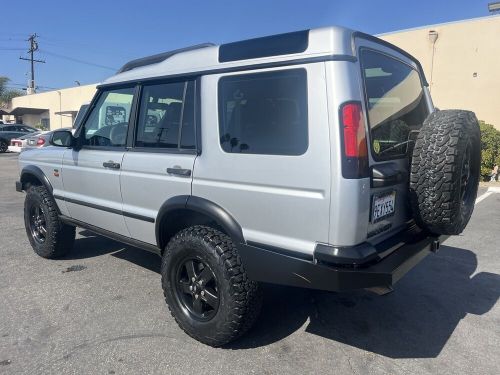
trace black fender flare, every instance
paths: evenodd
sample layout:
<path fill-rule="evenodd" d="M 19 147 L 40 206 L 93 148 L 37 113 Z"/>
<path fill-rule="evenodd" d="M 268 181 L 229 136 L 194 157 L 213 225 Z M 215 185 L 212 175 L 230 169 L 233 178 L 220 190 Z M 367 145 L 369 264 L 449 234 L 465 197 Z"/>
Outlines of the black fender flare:
<path fill-rule="evenodd" d="M 245 243 L 241 226 L 238 223 L 229 212 L 219 205 L 207 199 L 195 196 L 185 195 L 181 195 L 170 198 L 162 204 L 155 221 L 155 232 L 157 245 L 160 249 L 162 248 L 161 229 L 163 219 L 167 217 L 171 212 L 178 210 L 186 210 L 196 212 L 204 215 L 210 218 L 220 226 L 232 239 L 237 244 Z"/>
<path fill-rule="evenodd" d="M 26 189 L 26 185 L 25 185 L 28 180 L 29 176 L 33 176 L 43 184 L 48 191 L 52 194 L 53 188 L 49 180 L 42 170 L 38 167 L 33 165 L 29 165 L 24 167 L 21 172 L 20 179 L 22 186 L 23 191 Z"/>

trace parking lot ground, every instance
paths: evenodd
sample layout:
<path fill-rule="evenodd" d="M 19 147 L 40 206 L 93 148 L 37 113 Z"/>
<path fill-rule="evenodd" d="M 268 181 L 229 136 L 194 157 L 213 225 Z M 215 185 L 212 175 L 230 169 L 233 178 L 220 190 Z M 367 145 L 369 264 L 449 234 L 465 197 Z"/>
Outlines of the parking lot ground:
<path fill-rule="evenodd" d="M 500 291 L 500 193 L 493 193 L 477 204 L 472 220 L 463 234 L 449 239 L 437 254 L 430 255 L 397 284 L 394 292 L 382 297 L 363 291 L 339 294 L 272 286 L 264 286 L 265 298 L 263 311 L 255 327 L 242 339 L 224 348 L 214 349 L 194 341 L 182 332 L 169 314 L 163 299 L 159 275 L 160 259 L 155 255 L 79 230 L 74 252 L 62 260 L 45 260 L 35 255 L 27 241 L 22 214 L 24 194 L 15 192 L 14 183 L 17 177 L 17 156 L 12 154 L 0 154 L 0 374 L 221 374 L 225 373 L 290 374 L 318 373 L 325 374 L 500 374 L 500 309 L 498 302 Z"/>

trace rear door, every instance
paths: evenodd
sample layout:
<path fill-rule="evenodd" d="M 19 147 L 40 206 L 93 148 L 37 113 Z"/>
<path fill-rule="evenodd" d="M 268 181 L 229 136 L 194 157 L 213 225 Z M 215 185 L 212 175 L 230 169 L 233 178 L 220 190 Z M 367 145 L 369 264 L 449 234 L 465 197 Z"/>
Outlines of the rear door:
<path fill-rule="evenodd" d="M 371 182 L 370 220 L 367 236 L 369 240 L 377 241 L 402 228 L 410 218 L 408 203 L 409 163 L 415 140 L 419 130 L 432 107 L 415 62 L 387 47 L 368 41 L 358 40 L 358 51 L 361 71 L 365 110 L 368 123 L 368 135 Z"/>
<path fill-rule="evenodd" d="M 156 244 L 155 231 L 155 219 L 163 203 L 171 197 L 191 194 L 192 171 L 197 152 L 195 145 L 195 82 L 191 80 L 181 80 L 147 84 L 142 87 L 135 130 L 128 149 L 123 159 L 121 175 L 121 191 L 123 199 L 123 211 L 125 221 L 131 235 L 135 239 L 152 244 Z"/>

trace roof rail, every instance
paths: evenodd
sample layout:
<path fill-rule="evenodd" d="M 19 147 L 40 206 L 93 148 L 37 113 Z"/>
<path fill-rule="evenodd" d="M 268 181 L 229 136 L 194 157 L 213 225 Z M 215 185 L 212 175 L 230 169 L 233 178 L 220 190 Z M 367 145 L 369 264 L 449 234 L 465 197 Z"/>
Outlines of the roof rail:
<path fill-rule="evenodd" d="M 186 52 L 199 49 L 214 46 L 216 45 L 212 43 L 203 43 L 192 46 L 182 48 L 157 54 L 133 60 L 129 61 L 118 70 L 117 74 L 125 72 L 136 68 L 153 64 L 161 62 L 179 53 Z"/>

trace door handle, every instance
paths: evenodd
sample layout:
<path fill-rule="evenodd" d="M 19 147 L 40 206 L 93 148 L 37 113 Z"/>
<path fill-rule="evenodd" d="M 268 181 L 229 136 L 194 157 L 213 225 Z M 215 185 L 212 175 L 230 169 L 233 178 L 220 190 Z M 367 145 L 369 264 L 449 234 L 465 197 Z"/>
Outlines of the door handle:
<path fill-rule="evenodd" d="M 167 168 L 167 173 L 172 175 L 176 175 L 184 177 L 190 177 L 191 175 L 191 170 L 189 169 L 184 169 L 179 167 L 176 167 L 172 168 Z"/>
<path fill-rule="evenodd" d="M 107 161 L 109 162 L 103 162 L 103 167 L 107 168 L 116 169 L 120 169 L 120 163 L 118 163 L 111 161 Z"/>

